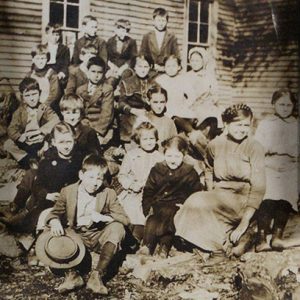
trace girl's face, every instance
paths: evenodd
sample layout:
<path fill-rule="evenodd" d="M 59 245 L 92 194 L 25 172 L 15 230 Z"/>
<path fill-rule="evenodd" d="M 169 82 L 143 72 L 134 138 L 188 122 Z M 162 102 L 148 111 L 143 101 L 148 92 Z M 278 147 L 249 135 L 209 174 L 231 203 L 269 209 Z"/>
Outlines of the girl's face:
<path fill-rule="evenodd" d="M 63 120 L 67 123 L 73 127 L 75 127 L 81 120 L 81 110 L 79 109 L 67 109 L 61 112 L 61 113 L 63 117 Z"/>
<path fill-rule="evenodd" d="M 198 53 L 193 53 L 190 59 L 190 65 L 192 69 L 192 70 L 196 72 L 201 70 L 203 68 L 204 64 L 203 65 L 203 60 L 202 56 Z"/>
<path fill-rule="evenodd" d="M 167 165 L 170 169 L 174 170 L 181 166 L 184 156 L 182 152 L 175 148 L 167 148 L 164 155 L 165 156 L 165 160 Z"/>
<path fill-rule="evenodd" d="M 158 115 L 162 115 L 166 107 L 166 100 L 164 94 L 160 93 L 154 93 L 156 94 L 152 94 L 150 101 L 150 105 L 151 109 L 155 115 L 160 116 Z"/>
<path fill-rule="evenodd" d="M 168 59 L 165 64 L 165 71 L 168 76 L 172 77 L 176 76 L 179 72 L 181 67 L 180 66 L 178 63 L 177 59 L 171 58 L 173 59 Z"/>
<path fill-rule="evenodd" d="M 153 21 L 154 25 L 155 28 L 159 31 L 164 31 L 166 29 L 168 21 L 167 22 L 167 17 L 165 16 L 161 16 L 157 15 L 154 19 Z"/>
<path fill-rule="evenodd" d="M 143 79 L 144 78 L 147 76 L 150 70 L 150 66 L 146 60 L 139 58 L 137 58 L 136 63 L 134 69 L 138 77 Z"/>
<path fill-rule="evenodd" d="M 52 140 L 52 145 L 57 148 L 58 154 L 61 158 L 65 159 L 69 158 L 71 154 L 74 147 L 75 141 L 73 135 L 70 133 L 69 132 L 63 133 L 56 131 L 55 130 L 54 137 Z"/>
<path fill-rule="evenodd" d="M 32 60 L 36 68 L 41 70 L 44 69 L 48 61 L 47 56 L 46 54 L 38 54 L 34 56 Z"/>
<path fill-rule="evenodd" d="M 144 151 L 149 152 L 153 151 L 155 149 L 157 141 L 153 130 L 142 130 L 140 134 L 140 146 Z"/>
<path fill-rule="evenodd" d="M 292 114 L 294 106 L 289 96 L 290 95 L 284 95 L 276 101 L 274 105 L 275 109 L 275 112 L 282 118 L 286 118 L 290 116 Z"/>
<path fill-rule="evenodd" d="M 250 115 L 249 117 L 247 117 L 247 118 L 229 123 L 225 124 L 229 137 L 230 136 L 235 140 L 240 141 L 247 137 L 250 131 L 251 119 Z"/>

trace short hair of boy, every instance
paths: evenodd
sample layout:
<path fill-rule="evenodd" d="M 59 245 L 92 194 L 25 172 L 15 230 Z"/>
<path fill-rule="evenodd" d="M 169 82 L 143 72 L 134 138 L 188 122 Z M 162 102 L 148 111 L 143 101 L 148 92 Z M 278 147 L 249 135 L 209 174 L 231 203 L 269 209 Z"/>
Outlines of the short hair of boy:
<path fill-rule="evenodd" d="M 188 149 L 188 144 L 186 140 L 183 137 L 179 136 L 174 136 L 162 142 L 162 147 L 164 148 L 164 152 L 166 152 L 167 149 L 174 148 L 176 149 L 185 155 L 187 153 Z"/>
<path fill-rule="evenodd" d="M 57 123 L 53 128 L 50 135 L 53 140 L 55 137 L 55 133 L 63 133 L 61 134 L 69 133 L 73 136 L 75 135 L 74 131 L 71 126 L 67 123 L 63 121 Z"/>
<path fill-rule="evenodd" d="M 19 90 L 22 95 L 25 91 L 39 90 L 37 91 L 41 92 L 39 84 L 36 79 L 29 77 L 27 77 L 23 79 L 19 85 Z"/>
<path fill-rule="evenodd" d="M 50 29 L 54 29 L 53 30 L 52 32 L 58 32 L 60 35 L 62 30 L 62 25 L 57 23 L 55 24 L 50 24 L 49 22 L 45 28 L 45 32 L 48 33 Z"/>
<path fill-rule="evenodd" d="M 82 25 L 87 25 L 87 23 L 91 21 L 96 21 L 97 23 L 97 20 L 94 16 L 90 15 L 85 15 L 87 16 L 83 17 L 82 21 Z"/>
<path fill-rule="evenodd" d="M 154 127 L 152 123 L 148 122 L 143 122 L 137 126 L 134 130 L 132 137 L 132 138 L 138 145 L 140 144 L 141 132 L 144 130 L 153 131 L 157 142 L 158 140 L 158 132 L 156 128 Z"/>
<path fill-rule="evenodd" d="M 153 18 L 154 20 L 156 16 L 166 17 L 167 22 L 169 18 L 169 16 L 167 10 L 163 8 L 159 7 L 159 8 L 154 9 L 153 14 Z"/>
<path fill-rule="evenodd" d="M 93 57 L 91 58 L 90 58 L 87 64 L 87 69 L 91 69 L 89 68 L 94 65 L 101 67 L 105 73 L 106 65 L 105 61 L 102 58 L 98 57 Z"/>
<path fill-rule="evenodd" d="M 126 29 L 127 32 L 129 32 L 131 28 L 131 24 L 129 20 L 123 19 L 118 19 L 115 24 L 116 27 L 118 28 L 122 28 Z"/>
<path fill-rule="evenodd" d="M 148 90 L 147 95 L 148 99 L 151 99 L 153 94 L 163 94 L 165 98 L 166 103 L 168 100 L 168 95 L 166 90 L 160 86 L 158 85 L 156 85 L 152 87 Z"/>
<path fill-rule="evenodd" d="M 145 55 L 138 55 L 134 57 L 133 58 L 131 61 L 131 68 L 134 69 L 137 60 L 140 59 L 147 61 L 151 69 L 154 67 L 154 59 L 153 61 L 152 57 Z"/>
<path fill-rule="evenodd" d="M 83 161 L 81 170 L 83 173 L 89 169 L 95 167 L 100 168 L 102 171 L 104 176 L 107 175 L 108 170 L 108 166 L 106 160 L 100 156 L 95 154 L 91 154 L 87 156 L 86 156 Z"/>
<path fill-rule="evenodd" d="M 47 57 L 48 62 L 50 58 L 50 54 L 48 50 L 48 46 L 43 44 L 39 44 L 33 48 L 31 52 L 32 59 L 33 58 L 37 55 L 46 55 Z"/>
<path fill-rule="evenodd" d="M 165 65 L 167 61 L 172 59 L 176 60 L 178 65 L 181 67 L 181 59 L 177 56 L 173 54 L 170 55 L 164 58 L 163 63 Z"/>
<path fill-rule="evenodd" d="M 82 118 L 84 115 L 84 103 L 83 99 L 79 96 L 70 94 L 71 95 L 64 95 L 59 104 L 60 110 L 62 112 L 69 110 L 74 111 L 79 109 Z"/>
<path fill-rule="evenodd" d="M 84 55 L 88 53 L 90 53 L 96 55 L 97 55 L 98 51 L 95 45 L 90 43 L 91 42 L 89 42 L 85 44 L 80 51 L 80 55 Z"/>

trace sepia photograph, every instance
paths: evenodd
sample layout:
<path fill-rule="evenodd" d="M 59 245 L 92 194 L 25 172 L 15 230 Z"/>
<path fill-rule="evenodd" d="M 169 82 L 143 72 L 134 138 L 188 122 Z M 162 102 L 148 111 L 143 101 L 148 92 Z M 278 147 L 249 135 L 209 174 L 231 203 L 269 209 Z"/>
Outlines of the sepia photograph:
<path fill-rule="evenodd" d="M 0 300 L 81 300 L 85 299 L 138 300 L 300 300 L 300 253 L 299 102 L 299 52 L 300 20 L 298 0 L 0 0 Z"/>

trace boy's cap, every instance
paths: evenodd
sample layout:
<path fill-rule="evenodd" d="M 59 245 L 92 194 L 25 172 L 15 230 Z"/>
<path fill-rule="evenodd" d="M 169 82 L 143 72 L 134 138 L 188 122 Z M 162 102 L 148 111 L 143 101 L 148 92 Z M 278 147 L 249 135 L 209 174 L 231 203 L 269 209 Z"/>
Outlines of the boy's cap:
<path fill-rule="evenodd" d="M 86 248 L 80 236 L 75 232 L 71 229 L 65 229 L 65 235 L 61 236 L 52 236 L 51 231 L 46 229 L 38 238 L 36 244 L 36 254 L 39 259 L 46 265 L 52 268 L 61 269 L 66 269 L 74 267 L 81 263 L 85 255 Z"/>
<path fill-rule="evenodd" d="M 128 31 L 130 30 L 131 26 L 131 25 L 130 21 L 124 19 L 120 19 L 116 21 L 115 26 L 119 26 L 126 29 Z"/>

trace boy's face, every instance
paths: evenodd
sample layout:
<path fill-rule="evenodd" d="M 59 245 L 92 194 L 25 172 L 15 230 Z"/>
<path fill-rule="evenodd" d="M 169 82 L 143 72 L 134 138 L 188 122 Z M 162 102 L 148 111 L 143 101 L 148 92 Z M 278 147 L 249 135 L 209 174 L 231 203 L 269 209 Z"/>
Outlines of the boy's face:
<path fill-rule="evenodd" d="M 83 26 L 83 29 L 84 33 L 91 37 L 94 37 L 96 34 L 98 28 L 98 24 L 97 21 L 90 20 L 92 21 L 88 21 L 87 24 Z"/>
<path fill-rule="evenodd" d="M 54 147 L 56 147 L 58 154 L 61 158 L 65 159 L 69 158 L 71 154 L 74 147 L 75 142 L 72 133 L 66 132 L 67 133 L 62 133 L 55 131 L 54 136 L 53 140 L 52 138 L 52 143 Z"/>
<path fill-rule="evenodd" d="M 250 132 L 251 118 L 249 117 L 247 118 L 229 123 L 230 124 L 225 124 L 229 137 L 230 136 L 234 139 L 238 141 L 240 141 L 247 137 Z"/>
<path fill-rule="evenodd" d="M 143 59 L 137 58 L 136 63 L 134 69 L 136 73 L 139 78 L 145 78 L 148 74 L 150 70 L 150 67 L 147 61 Z"/>
<path fill-rule="evenodd" d="M 180 70 L 180 66 L 178 64 L 177 60 L 172 58 L 173 59 L 168 59 L 165 64 L 165 71 L 168 76 L 173 77 L 177 75 Z"/>
<path fill-rule="evenodd" d="M 182 163 L 183 161 L 184 156 L 182 152 L 181 153 L 178 149 L 172 148 L 168 148 L 165 152 L 165 160 L 168 167 L 173 170 L 177 169 Z"/>
<path fill-rule="evenodd" d="M 82 171 L 79 172 L 79 177 L 81 181 L 81 183 L 84 189 L 90 194 L 94 193 L 102 186 L 104 179 L 104 175 L 102 170 L 101 169 L 101 168 L 94 166 L 96 167 L 91 167 L 85 171 L 84 172 Z"/>
<path fill-rule="evenodd" d="M 46 66 L 48 59 L 47 60 L 47 55 L 45 54 L 39 54 L 35 55 L 32 59 L 32 60 L 34 64 L 37 69 L 44 69 L 45 65 Z"/>
<path fill-rule="evenodd" d="M 203 67 L 203 60 L 202 56 L 198 53 L 194 53 L 194 55 L 193 53 L 190 59 L 190 64 L 193 70 L 194 71 L 196 72 L 201 70 Z"/>
<path fill-rule="evenodd" d="M 102 67 L 97 65 L 91 65 L 89 69 L 88 70 L 88 77 L 91 82 L 91 83 L 95 84 L 99 83 L 99 82 L 104 76 L 104 71 Z"/>
<path fill-rule="evenodd" d="M 150 105 L 151 109 L 155 115 L 162 115 L 165 109 L 166 105 L 166 101 L 165 96 L 161 93 L 154 93 L 156 94 L 152 94 L 150 101 Z"/>
<path fill-rule="evenodd" d="M 154 23 L 154 27 L 159 31 L 164 31 L 166 28 L 168 22 L 166 16 L 161 16 L 157 15 L 154 19 L 153 21 Z"/>
<path fill-rule="evenodd" d="M 127 30 L 124 28 L 119 26 L 115 28 L 115 32 L 119 39 L 123 41 L 127 34 Z"/>
<path fill-rule="evenodd" d="M 292 115 L 293 110 L 294 106 L 293 103 L 290 98 L 289 95 L 284 95 L 276 101 L 274 105 L 275 111 L 281 118 L 286 118 Z"/>
<path fill-rule="evenodd" d="M 61 112 L 64 120 L 67 123 L 73 127 L 76 127 L 81 120 L 81 113 L 80 109 L 67 109 Z"/>
<path fill-rule="evenodd" d="M 157 141 L 155 135 L 154 130 L 142 130 L 140 134 L 140 146 L 144 151 L 149 152 L 153 151 L 155 149 Z"/>
<path fill-rule="evenodd" d="M 79 57 L 81 61 L 85 64 L 87 64 L 90 58 L 95 57 L 96 55 L 96 53 L 93 53 L 87 50 L 84 54 L 82 52 Z"/>
<path fill-rule="evenodd" d="M 53 31 L 53 27 L 52 29 L 51 27 L 46 35 L 46 40 L 47 38 L 48 43 L 53 44 L 57 44 L 60 38 L 60 33 L 57 31 Z"/>
<path fill-rule="evenodd" d="M 31 108 L 33 108 L 37 107 L 39 102 L 40 96 L 40 91 L 36 89 L 34 90 L 25 90 L 22 95 L 23 100 L 25 104 Z"/>

